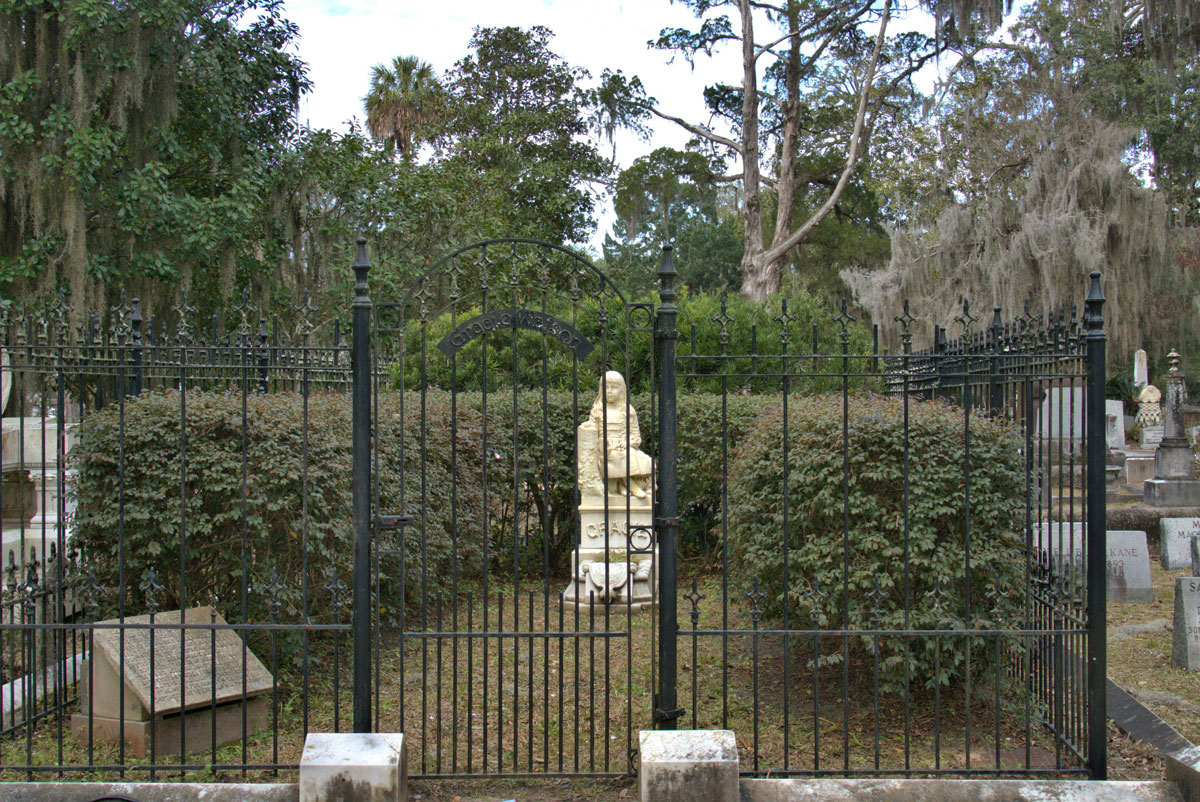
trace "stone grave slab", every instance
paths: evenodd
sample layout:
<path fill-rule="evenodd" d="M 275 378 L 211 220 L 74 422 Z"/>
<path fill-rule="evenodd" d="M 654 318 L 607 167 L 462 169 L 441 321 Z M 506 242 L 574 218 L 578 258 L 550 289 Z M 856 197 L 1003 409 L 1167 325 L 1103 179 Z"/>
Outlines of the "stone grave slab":
<path fill-rule="evenodd" d="M 1084 436 L 1085 396 L 1084 387 L 1049 387 L 1040 408 L 1038 420 L 1038 432 L 1040 438 L 1053 440 L 1062 439 L 1082 440 Z"/>
<path fill-rule="evenodd" d="M 1124 401 L 1118 400 L 1106 400 L 1106 438 L 1109 449 L 1125 449 Z"/>
<path fill-rule="evenodd" d="M 1174 614 L 1172 660 L 1175 665 L 1190 671 L 1200 671 L 1200 577 L 1176 578 Z"/>
<path fill-rule="evenodd" d="M 1113 602 L 1154 602 L 1146 532 L 1141 531 L 1125 530 L 1109 530 L 1106 537 L 1107 553 L 1108 601 Z"/>
<path fill-rule="evenodd" d="M 1161 557 L 1163 569 L 1172 570 L 1191 567 L 1191 542 L 1193 538 L 1200 537 L 1200 518 L 1161 518 L 1160 523 Z"/>
<path fill-rule="evenodd" d="M 269 704 L 265 695 L 274 688 L 273 676 L 232 630 L 219 628 L 228 625 L 210 606 L 158 613 L 154 618 L 153 638 L 149 615 L 126 617 L 122 629 L 118 618 L 98 623 L 93 635 L 94 650 L 82 673 L 80 712 L 72 717 L 72 727 L 78 737 L 88 738 L 89 727 L 95 740 L 113 742 L 123 737 L 137 757 L 149 755 L 152 741 L 157 755 L 211 748 L 214 729 L 218 746 L 240 739 L 268 725 Z M 245 733 L 242 727 L 244 706 L 246 723 Z M 245 673 L 245 693 L 243 697 L 243 664 Z"/>
<path fill-rule="evenodd" d="M 1134 530 L 1108 530 L 1106 535 L 1107 589 L 1108 600 L 1112 602 L 1139 602 L 1154 601 L 1146 532 Z M 1082 522 L 1064 522 L 1052 521 L 1035 525 L 1033 533 L 1033 546 L 1057 562 L 1082 563 L 1086 540 L 1086 524 Z"/>

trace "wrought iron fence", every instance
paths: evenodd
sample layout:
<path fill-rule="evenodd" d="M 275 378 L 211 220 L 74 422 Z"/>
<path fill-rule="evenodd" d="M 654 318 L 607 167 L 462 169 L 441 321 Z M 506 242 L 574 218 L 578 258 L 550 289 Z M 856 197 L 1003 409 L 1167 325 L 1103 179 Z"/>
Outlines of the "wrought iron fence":
<path fill-rule="evenodd" d="M 0 674 L 4 712 L 0 744 L 0 773 L 5 779 L 118 775 L 144 780 L 196 772 L 221 775 L 295 768 L 305 731 L 350 728 L 349 561 L 310 548 L 316 538 L 350 544 L 349 500 L 309 482 L 319 459 L 329 459 L 330 420 L 344 420 L 343 452 L 349 457 L 349 343 L 338 319 L 322 320 L 307 300 L 296 310 L 290 332 L 275 318 L 257 318 L 244 298 L 227 329 L 216 319 L 197 321 L 184 296 L 168 318 L 143 319 L 136 300 L 79 322 L 62 299 L 48 311 L 9 310 L 1 325 L 5 417 L 1 466 L 4 504 L 3 598 L 0 604 Z M 282 459 L 269 438 L 282 433 L 295 452 Z M 262 473 L 272 470 L 296 473 L 264 483 Z"/>
<path fill-rule="evenodd" d="M 841 348 L 830 353 L 810 347 L 783 303 L 772 331 L 758 330 L 751 353 L 731 353 L 724 312 L 710 322 L 721 333 L 719 353 L 682 349 L 678 357 L 681 392 L 720 380 L 721 492 L 716 576 L 697 568 L 678 589 L 682 627 L 679 632 L 681 727 L 734 729 L 740 734 L 743 774 L 764 776 L 877 775 L 1105 775 L 1104 340 L 1098 274 L 1094 273 L 1083 320 L 1061 312 L 1046 321 L 1027 314 L 1005 323 L 998 308 L 984 328 L 965 302 L 952 340 L 946 328 L 934 325 L 931 347 L 914 352 L 917 319 L 907 311 L 893 322 L 901 329 L 902 354 L 881 357 L 851 351 L 846 307 L 829 321 L 840 328 Z M 729 416 L 730 401 L 749 390 L 773 400 L 748 433 Z"/>
<path fill-rule="evenodd" d="M 369 299 L 364 251 L 349 328 L 302 303 L 290 327 L 260 318 L 244 299 L 229 324 L 196 321 L 184 297 L 168 319 L 143 320 L 135 300 L 78 326 L 63 302 L 44 313 L 12 313 L 3 321 L 5 566 L 0 631 L 4 710 L 0 778 L 113 773 L 147 779 L 204 772 L 241 777 L 294 769 L 307 731 L 399 727 L 414 736 L 410 765 L 423 775 L 632 774 L 635 730 L 649 726 L 737 730 L 747 775 L 1105 775 L 1104 340 L 1098 279 L 1094 276 L 1084 315 L 976 319 L 965 305 L 951 332 L 935 325 L 930 347 L 914 351 L 920 320 L 899 316 L 901 354 L 881 355 L 844 306 L 825 323 L 801 327 L 785 303 L 745 348 L 731 348 L 729 311 L 678 331 L 671 254 L 664 257 L 658 306 L 632 303 L 582 259 L 536 242 L 463 249 L 405 299 Z M 655 455 L 651 553 L 658 584 L 653 614 L 636 615 L 630 602 L 567 607 L 558 600 L 562 563 L 551 558 L 551 475 L 566 469 L 571 548 L 580 543 L 574 431 L 604 370 L 615 366 L 642 382 L 645 446 Z M 504 547 L 492 584 L 436 576 L 426 534 L 434 507 L 448 520 L 455 549 Z M 428 337 L 480 321 L 479 372 Z M 552 439 L 550 370 L 565 363 L 570 381 L 566 446 Z M 596 314 L 597 356 L 582 362 L 556 313 L 577 333 Z M 468 487 L 461 436 L 481 441 L 482 486 Z M 478 490 L 482 526 L 468 525 L 464 498 Z M 509 416 L 503 444 L 487 432 L 500 408 Z M 434 461 L 448 470 L 445 488 L 428 481 Z M 819 347 L 828 326 L 839 346 Z"/>

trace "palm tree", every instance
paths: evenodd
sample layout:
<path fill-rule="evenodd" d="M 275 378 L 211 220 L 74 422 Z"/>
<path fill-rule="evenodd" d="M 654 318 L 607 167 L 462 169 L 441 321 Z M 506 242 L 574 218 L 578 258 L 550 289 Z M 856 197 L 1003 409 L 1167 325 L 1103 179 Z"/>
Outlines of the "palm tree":
<path fill-rule="evenodd" d="M 390 65 L 378 64 L 372 67 L 370 89 L 363 99 L 367 120 L 367 127 L 372 136 L 396 147 L 405 158 L 410 158 L 420 142 L 429 139 L 433 127 L 441 117 L 444 106 L 444 93 L 432 67 L 415 56 L 396 56 Z"/>

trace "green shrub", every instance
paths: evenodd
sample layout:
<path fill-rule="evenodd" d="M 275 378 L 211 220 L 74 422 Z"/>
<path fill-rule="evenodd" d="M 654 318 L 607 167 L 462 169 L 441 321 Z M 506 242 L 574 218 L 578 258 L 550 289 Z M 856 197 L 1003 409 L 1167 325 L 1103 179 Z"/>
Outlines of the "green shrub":
<path fill-rule="evenodd" d="M 285 393 L 247 396 L 244 418 L 241 395 L 193 392 L 186 394 L 186 487 L 181 491 L 180 397 L 177 392 L 145 393 L 125 403 L 123 428 L 115 404 L 85 419 L 73 458 L 78 469 L 75 533 L 95 571 L 95 583 L 110 590 L 100 601 L 100 615 L 114 615 L 123 570 L 127 616 L 144 611 L 147 597 L 140 589 L 152 566 L 161 589 L 155 599 L 160 611 L 216 599 L 228 620 L 240 620 L 241 589 L 245 581 L 249 621 L 269 621 L 271 586 L 276 583 L 280 621 L 304 620 L 303 588 L 307 585 L 308 617 L 315 622 L 331 620 L 330 568 L 342 583 L 341 610 L 349 612 L 352 547 L 351 514 L 351 420 L 349 396 L 321 393 L 309 397 L 307 417 L 301 395 Z M 468 407 L 457 410 L 457 436 L 452 435 L 449 395 L 437 392 L 426 397 L 426 471 L 420 469 L 416 415 L 404 415 L 405 449 L 400 449 L 400 396 L 385 397 L 380 407 L 377 440 L 379 509 L 386 513 L 408 512 L 400 498 L 418 498 L 424 481 L 429 499 L 425 519 L 408 528 L 405 540 L 405 583 L 399 582 L 399 558 L 385 555 L 380 564 L 381 604 L 386 608 L 415 600 L 424 580 L 430 593 L 448 590 L 454 575 L 477 576 L 481 567 L 481 484 L 472 474 L 482 462 L 478 418 Z M 460 479 L 451 483 L 451 443 L 456 444 Z M 186 552 L 181 555 L 181 492 L 186 514 Z M 450 493 L 456 493 L 457 518 L 451 521 Z M 396 547 L 390 533 L 380 543 L 382 551 Z M 402 458 L 406 467 L 403 492 L 399 476 Z M 411 393 L 405 400 L 410 409 L 419 402 Z M 304 460 L 306 419 L 308 457 Z"/>
<path fill-rule="evenodd" d="M 849 584 L 849 629 L 972 629 L 1013 627 L 1014 600 L 1024 564 L 1020 532 L 1025 490 L 1018 438 L 1007 424 L 975 416 L 970 421 L 970 617 L 966 616 L 964 517 L 964 439 L 962 410 L 939 401 L 910 402 L 908 433 L 909 464 L 908 533 L 909 619 L 905 625 L 905 525 L 903 401 L 874 396 L 851 398 L 849 409 L 849 553 L 843 547 L 843 484 L 842 401 L 840 395 L 788 398 L 788 472 L 785 480 L 783 402 L 779 399 L 750 427 L 730 468 L 728 513 L 731 560 L 738 587 L 744 593 L 756 589 L 766 594 L 760 605 L 766 617 L 778 622 L 787 603 L 790 628 L 840 629 L 847 623 L 842 580 Z M 968 651 L 965 637 L 911 638 L 911 680 L 927 687 L 956 682 L 964 678 Z M 904 686 L 905 638 L 880 638 L 880 678 L 893 691 Z M 995 668 L 983 656 L 984 637 L 970 640 L 975 669 Z M 785 485 L 788 490 L 788 537 L 786 551 L 782 546 Z M 841 650 L 830 650 L 821 663 L 840 662 Z M 876 582 L 885 595 L 874 615 Z M 788 588 L 783 588 L 786 558 Z M 822 595 L 812 596 L 815 581 Z"/>

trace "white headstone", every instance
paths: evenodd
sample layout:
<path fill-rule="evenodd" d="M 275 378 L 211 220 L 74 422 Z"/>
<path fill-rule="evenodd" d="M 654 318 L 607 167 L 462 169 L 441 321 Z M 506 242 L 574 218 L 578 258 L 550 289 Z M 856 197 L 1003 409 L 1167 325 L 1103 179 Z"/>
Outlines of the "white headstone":
<path fill-rule="evenodd" d="M 1106 403 L 1106 436 L 1108 447 L 1112 449 L 1123 449 L 1125 446 L 1124 401 L 1108 399 Z"/>
<path fill-rule="evenodd" d="M 1148 384 L 1148 365 L 1147 354 L 1145 350 L 1140 349 L 1135 352 L 1134 358 L 1133 381 L 1135 389 L 1139 390 Z"/>
<path fill-rule="evenodd" d="M 1153 602 L 1154 598 L 1146 533 L 1142 531 L 1108 530 L 1106 538 L 1107 550 L 1108 602 Z"/>
<path fill-rule="evenodd" d="M 1200 670 L 1200 578 L 1191 577 L 1176 579 L 1173 631 L 1172 660 L 1175 665 L 1190 671 Z"/>
<path fill-rule="evenodd" d="M 1161 557 L 1163 569 L 1171 570 L 1191 567 L 1191 542 L 1194 537 L 1200 537 L 1200 518 L 1161 518 L 1160 523 Z"/>
<path fill-rule="evenodd" d="M 1033 540 L 1035 547 L 1055 558 L 1060 558 L 1064 555 L 1070 555 L 1074 562 L 1082 559 L 1086 534 L 1086 525 L 1082 522 L 1069 522 L 1052 521 L 1034 525 Z"/>
<path fill-rule="evenodd" d="M 1084 436 L 1085 404 L 1085 393 L 1083 387 L 1050 387 L 1043 400 L 1039 414 L 1039 435 L 1044 438 L 1081 440 Z"/>

